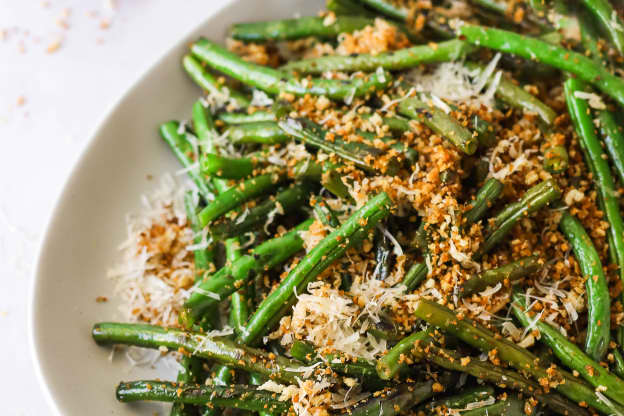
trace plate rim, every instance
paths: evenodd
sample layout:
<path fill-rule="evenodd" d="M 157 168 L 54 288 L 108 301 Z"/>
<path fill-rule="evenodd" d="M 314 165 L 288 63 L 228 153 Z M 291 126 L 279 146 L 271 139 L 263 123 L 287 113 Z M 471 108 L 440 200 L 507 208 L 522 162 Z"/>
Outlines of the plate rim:
<path fill-rule="evenodd" d="M 42 264 L 42 259 L 49 245 L 53 235 L 52 231 L 62 212 L 61 207 L 71 191 L 71 185 L 77 172 L 81 170 L 87 156 L 95 145 L 96 139 L 108 123 L 118 107 L 125 101 L 131 97 L 144 79 L 161 65 L 178 49 L 185 44 L 186 39 L 212 18 L 239 0 L 224 0 L 220 6 L 209 14 L 196 25 L 192 26 L 181 35 L 143 70 L 136 74 L 129 87 L 117 97 L 112 99 L 98 118 L 87 135 L 88 138 L 80 151 L 68 174 L 64 180 L 60 192 L 54 201 L 36 250 L 34 266 L 30 276 L 30 281 L 27 296 L 27 341 L 30 356 L 37 381 L 48 407 L 57 415 L 64 416 L 51 391 L 48 380 L 42 368 L 41 357 L 41 345 L 37 343 L 35 333 L 36 322 L 35 313 L 39 299 L 37 289 L 39 281 L 43 275 Z"/>

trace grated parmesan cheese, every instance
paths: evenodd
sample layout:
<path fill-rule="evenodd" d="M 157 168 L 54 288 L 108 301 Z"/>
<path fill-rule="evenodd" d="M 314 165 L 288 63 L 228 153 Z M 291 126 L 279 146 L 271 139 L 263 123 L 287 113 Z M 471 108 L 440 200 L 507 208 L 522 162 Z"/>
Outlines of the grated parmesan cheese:
<path fill-rule="evenodd" d="M 380 314 L 383 308 L 394 304 L 404 296 L 404 286 L 385 288 L 385 283 L 376 279 L 365 279 L 361 282 L 355 281 L 348 293 L 341 292 L 322 282 L 314 282 L 308 285 L 308 293 L 299 295 L 291 316 L 282 318 L 280 329 L 271 336 L 275 338 L 281 337 L 282 345 L 289 345 L 295 338 L 307 340 L 318 347 L 327 347 L 352 357 L 359 357 L 373 360 L 387 350 L 386 340 L 376 339 L 365 331 L 380 320 Z"/>
<path fill-rule="evenodd" d="M 602 97 L 594 93 L 590 93 L 582 91 L 575 91 L 574 94 L 575 97 L 580 99 L 587 100 L 589 107 L 600 110 L 605 110 L 606 106 L 602 99 Z"/>
<path fill-rule="evenodd" d="M 427 73 L 426 69 L 418 68 L 409 71 L 406 75 L 406 80 L 414 85 L 414 89 L 418 92 L 432 93 L 432 103 L 447 113 L 452 109 L 441 100 L 443 99 L 471 104 L 478 107 L 484 105 L 489 108 L 494 108 L 493 98 L 497 83 L 500 82 L 500 74 L 495 75 L 494 79 L 490 81 L 501 55 L 497 54 L 482 71 L 480 69 L 472 70 L 464 66 L 462 62 L 449 62 L 438 65 L 431 73 Z M 492 86 L 484 94 L 483 89 L 489 82 Z"/>
<path fill-rule="evenodd" d="M 194 188 L 190 180 L 178 185 L 171 175 L 165 175 L 162 179 L 159 188 L 141 198 L 143 204 L 142 211 L 137 215 L 130 215 L 127 219 L 127 228 L 128 238 L 120 247 L 123 253 L 123 262 L 109 270 L 108 275 L 115 283 L 115 292 L 121 299 L 120 311 L 126 321 L 142 321 L 169 326 L 177 325 L 178 312 L 189 295 L 195 274 L 192 255 L 188 248 L 193 242 L 194 235 L 186 225 L 183 196 L 186 191 Z"/>

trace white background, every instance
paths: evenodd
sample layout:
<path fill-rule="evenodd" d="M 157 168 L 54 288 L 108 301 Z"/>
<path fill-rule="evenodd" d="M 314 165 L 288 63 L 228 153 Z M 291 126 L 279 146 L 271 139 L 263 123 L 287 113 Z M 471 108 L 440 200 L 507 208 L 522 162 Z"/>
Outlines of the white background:
<path fill-rule="evenodd" d="M 0 0 L 0 338 L 0 414 L 5 415 L 51 415 L 36 378 L 28 344 L 27 327 L 29 296 L 33 269 L 38 245 L 54 204 L 70 171 L 98 122 L 121 95 L 152 63 L 180 38 L 229 0 Z M 52 54 L 46 50 L 59 46 Z"/>

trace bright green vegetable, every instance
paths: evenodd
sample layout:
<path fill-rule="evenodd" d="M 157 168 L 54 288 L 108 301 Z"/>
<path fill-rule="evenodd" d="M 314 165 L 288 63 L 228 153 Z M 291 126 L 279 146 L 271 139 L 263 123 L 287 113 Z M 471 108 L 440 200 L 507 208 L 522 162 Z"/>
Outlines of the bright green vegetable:
<path fill-rule="evenodd" d="M 538 114 L 543 121 L 549 125 L 553 123 L 557 115 L 553 109 L 533 95 L 523 89 L 522 87 L 515 84 L 505 76 L 501 76 L 496 88 L 495 96 L 499 98 L 510 106 L 521 110 Z M 479 69 L 483 70 L 484 66 L 469 62 L 465 65 L 471 69 Z M 487 81 L 487 85 L 491 84 L 492 78 Z"/>
<path fill-rule="evenodd" d="M 196 244 L 200 244 L 203 238 L 201 234 L 201 229 L 192 192 L 186 192 L 184 200 L 187 218 L 191 225 L 191 229 L 195 235 L 194 242 Z M 209 270 L 214 261 L 214 251 L 210 248 L 200 250 L 194 250 L 194 259 L 196 275 L 196 281 L 202 278 L 203 274 Z"/>
<path fill-rule="evenodd" d="M 216 407 L 241 409 L 251 411 L 268 411 L 275 414 L 285 414 L 291 408 L 291 403 L 287 401 L 279 401 L 272 392 L 257 389 L 244 385 L 216 386 L 209 386 L 191 383 L 182 385 L 175 383 L 155 380 L 147 381 L 123 382 L 118 385 L 116 393 L 117 399 L 122 402 L 148 401 L 179 402 L 191 405 L 211 404 Z"/>
<path fill-rule="evenodd" d="M 512 283 L 517 280 L 538 271 L 542 265 L 538 256 L 527 256 L 519 259 L 503 266 L 485 271 L 473 276 L 464 282 L 460 289 L 459 297 L 465 297 L 484 290 L 489 286 L 493 287 L 497 284 L 507 282 Z"/>
<path fill-rule="evenodd" d="M 610 72 L 605 68 L 583 55 L 539 40 L 503 30 L 466 24 L 459 28 L 460 35 L 471 44 L 521 56 L 526 59 L 535 60 L 573 74 L 582 80 L 589 82 L 624 106 L 624 80 Z"/>
<path fill-rule="evenodd" d="M 134 324 L 108 323 L 107 322 L 95 324 L 92 331 L 93 340 L 100 345 L 130 345 L 147 348 L 157 349 L 164 347 L 176 351 L 181 348 L 194 356 L 215 361 L 233 368 L 251 372 L 256 372 L 274 380 L 286 383 L 295 383 L 303 370 L 300 370 L 301 364 L 294 360 L 268 353 L 264 351 L 240 345 L 223 338 L 210 337 L 203 334 L 145 324 Z"/>
<path fill-rule="evenodd" d="M 214 240 L 218 240 L 222 238 L 239 236 L 262 226 L 266 233 L 268 227 L 273 220 L 292 213 L 298 210 L 305 205 L 309 197 L 310 191 L 310 187 L 305 184 L 299 184 L 281 191 L 254 207 L 241 213 L 235 218 L 226 220 L 215 224 L 210 227 L 210 233 Z"/>
<path fill-rule="evenodd" d="M 348 187 L 344 183 L 340 174 L 337 170 L 339 166 L 329 161 L 325 161 L 323 164 L 307 159 L 294 166 L 293 173 L 296 180 L 309 181 L 319 183 L 325 188 L 341 199 L 348 200 L 351 198 Z"/>
<path fill-rule="evenodd" d="M 621 19 L 608 0 L 582 0 L 582 2 L 585 6 L 600 23 L 615 47 L 620 54 L 624 54 L 624 23 Z"/>
<path fill-rule="evenodd" d="M 495 217 L 493 225 L 488 228 L 486 239 L 474 257 L 477 259 L 501 242 L 519 220 L 526 216 L 531 215 L 550 203 L 560 198 L 561 192 L 556 183 L 552 180 L 547 180 L 529 189 L 522 198 L 518 202 L 511 204 Z"/>
<path fill-rule="evenodd" d="M 431 335 L 428 331 L 419 331 L 421 332 L 416 332 L 402 339 L 381 358 L 377 361 L 377 372 L 380 377 L 385 380 L 390 380 L 396 375 L 405 364 L 401 362 L 402 356 L 407 356 L 415 347 L 415 345 L 423 344 L 427 344 L 432 340 Z"/>
<path fill-rule="evenodd" d="M 564 146 L 555 144 L 553 142 L 554 136 L 552 132 L 547 131 L 543 131 L 546 144 L 542 146 L 542 154 L 544 158 L 543 165 L 545 170 L 551 173 L 556 174 L 564 172 L 568 168 L 569 158 L 567 150 Z"/>
<path fill-rule="evenodd" d="M 432 380 L 413 385 L 403 384 L 383 395 L 379 395 L 363 402 L 349 409 L 350 416 L 393 416 L 402 412 L 406 412 L 413 407 L 422 402 L 430 398 L 434 395 L 434 381 Z M 443 387 L 450 387 L 450 381 L 446 380 L 440 380 Z"/>
<path fill-rule="evenodd" d="M 407 353 L 417 361 L 426 360 L 448 370 L 463 372 L 483 381 L 489 382 L 503 388 L 512 389 L 533 396 L 539 401 L 558 414 L 567 415 L 588 415 L 585 410 L 555 393 L 545 394 L 538 383 L 527 379 L 521 374 L 512 370 L 497 366 L 486 361 L 482 361 L 477 357 L 464 356 L 454 351 L 438 347 L 432 344 L 422 343 Z"/>
<path fill-rule="evenodd" d="M 205 153 L 201 159 L 200 166 L 201 172 L 205 175 L 228 179 L 242 179 L 251 175 L 257 165 L 260 161 L 256 158 L 252 157 L 231 158 L 209 153 Z"/>
<path fill-rule="evenodd" d="M 417 262 L 413 264 L 405 275 L 401 284 L 406 285 L 406 292 L 410 292 L 417 288 L 426 278 L 428 273 L 428 269 L 425 263 Z"/>
<path fill-rule="evenodd" d="M 624 183 L 624 135 L 622 131 L 621 123 L 618 121 L 613 113 L 607 110 L 600 110 L 598 113 L 598 117 L 600 121 L 600 130 L 603 140 L 606 145 L 606 149 L 613 164 L 621 184 Z"/>
<path fill-rule="evenodd" d="M 197 383 L 201 372 L 201 361 L 194 357 L 183 356 L 180 360 L 181 369 L 178 373 L 177 382 L 185 384 L 190 383 Z M 173 405 L 169 416 L 190 416 L 197 412 L 197 407 L 192 405 L 185 405 L 177 400 Z"/>
<path fill-rule="evenodd" d="M 317 96 L 322 95 L 335 100 L 347 100 L 368 95 L 373 91 L 387 87 L 392 81 L 392 75 L 386 72 L 370 74 L 362 78 L 357 78 L 347 81 L 324 79 L 318 79 L 301 81 L 293 78 L 285 77 L 283 73 L 274 69 L 246 62 L 238 56 L 219 45 L 206 39 L 200 39 L 191 48 L 194 55 L 211 67 L 248 85 L 274 95 L 285 93 L 301 96 L 308 94 Z"/>
<path fill-rule="evenodd" d="M 333 11 L 337 16 L 344 15 L 350 16 L 357 15 L 373 18 L 377 17 L 377 13 L 367 9 L 353 0 L 326 0 L 326 7 L 328 11 Z"/>
<path fill-rule="evenodd" d="M 578 92 L 586 92 L 584 84 L 578 80 L 570 78 L 565 82 L 565 92 L 566 100 L 573 124 L 580 140 L 580 144 L 584 154 L 586 162 L 592 173 L 594 183 L 599 195 L 599 204 L 610 227 L 608 231 L 610 253 L 619 267 L 621 280 L 624 284 L 624 221 L 620 212 L 618 195 L 614 180 L 600 141 L 596 133 L 589 106 L 586 100 L 577 97 Z"/>
<path fill-rule="evenodd" d="M 414 308 L 415 315 L 420 318 L 454 336 L 485 353 L 496 350 L 499 358 L 538 381 L 543 380 L 550 380 L 557 377 L 566 382 L 558 384 L 555 389 L 574 402 L 584 402 L 588 405 L 606 414 L 624 413 L 624 407 L 616 403 L 606 403 L 596 396 L 592 387 L 568 373 L 561 370 L 549 373 L 539 365 L 539 358 L 527 350 L 511 342 L 496 335 L 482 326 L 464 317 L 460 318 L 452 311 L 443 306 L 427 300 L 420 300 Z"/>
<path fill-rule="evenodd" d="M 470 202 L 471 206 L 470 210 L 466 211 L 464 216 L 466 228 L 483 218 L 486 212 L 490 207 L 499 197 L 503 189 L 503 184 L 498 180 L 494 178 L 489 178 L 475 195 L 475 199 Z"/>
<path fill-rule="evenodd" d="M 162 138 L 170 147 L 197 187 L 199 192 L 206 201 L 210 201 L 213 197 L 212 190 L 209 182 L 205 180 L 200 173 L 198 168 L 195 167 L 195 161 L 193 157 L 194 152 L 191 144 L 186 137 L 186 133 L 180 131 L 180 124 L 176 121 L 171 121 L 162 124 L 159 129 Z"/>
<path fill-rule="evenodd" d="M 346 56 L 332 55 L 289 62 L 280 69 L 284 71 L 300 74 L 321 74 L 328 71 L 334 71 L 353 72 L 357 71 L 372 72 L 380 67 L 387 70 L 400 70 L 412 68 L 422 64 L 455 61 L 472 52 L 476 48 L 462 41 L 455 39 L 438 43 L 434 45 L 420 45 L 395 51 L 376 54 L 362 54 Z"/>
<path fill-rule="evenodd" d="M 222 85 L 207 71 L 203 67 L 195 58 L 189 55 L 185 55 L 183 59 L 183 66 L 187 73 L 202 89 L 211 93 L 219 95 L 224 94 L 229 97 L 230 101 L 234 103 L 240 108 L 248 106 L 251 101 L 245 96 L 237 91 Z"/>
<path fill-rule="evenodd" d="M 525 416 L 524 405 L 524 401 L 518 399 L 513 397 L 509 397 L 504 400 L 501 400 L 491 405 L 489 405 L 463 412 L 463 416 Z"/>
<path fill-rule="evenodd" d="M 234 125 L 262 122 L 272 121 L 276 121 L 275 114 L 270 111 L 258 110 L 250 114 L 246 111 L 234 112 L 230 112 L 218 113 L 217 118 L 227 124 Z"/>
<path fill-rule="evenodd" d="M 600 258 L 590 238 L 579 221 L 565 211 L 558 226 L 570 243 L 583 274 L 586 279 L 588 318 L 587 334 L 585 344 L 585 352 L 595 360 L 600 361 L 607 349 L 610 338 L 610 297 L 606 278 L 602 269 Z"/>
<path fill-rule="evenodd" d="M 419 98 L 409 98 L 402 101 L 399 105 L 398 111 L 402 114 L 414 120 L 421 122 L 449 141 L 466 154 L 471 155 L 477 150 L 478 144 L 477 138 L 466 128 L 442 110 L 423 101 L 426 97 Z"/>
<path fill-rule="evenodd" d="M 220 194 L 203 209 L 198 215 L 201 226 L 203 227 L 209 224 L 216 219 L 239 206 L 244 202 L 267 193 L 279 185 L 284 179 L 284 175 L 274 174 L 266 174 L 248 179 Z"/>
<path fill-rule="evenodd" d="M 263 22 L 243 23 L 234 24 L 231 29 L 230 34 L 234 39 L 250 42 L 281 41 L 301 39 L 301 38 L 312 37 L 329 40 L 334 39 L 341 33 L 350 33 L 363 28 L 368 25 L 375 25 L 372 19 L 356 16 L 337 16 L 333 22 L 326 24 L 330 21 L 322 17 L 304 17 Z"/>
<path fill-rule="evenodd" d="M 465 409 L 470 404 L 487 400 L 489 397 L 494 395 L 494 389 L 489 386 L 485 385 L 483 386 L 475 387 L 461 390 L 464 392 L 442 399 L 433 401 L 424 405 L 419 406 L 418 410 L 421 410 L 427 414 L 436 414 L 436 409 Z"/>
<path fill-rule="evenodd" d="M 256 247 L 250 254 L 242 256 L 222 268 L 213 275 L 209 277 L 195 288 L 184 305 L 185 309 L 181 317 L 187 327 L 202 316 L 204 312 L 217 304 L 223 299 L 234 292 L 256 274 L 273 268 L 287 260 L 303 248 L 303 242 L 298 233 L 308 228 L 313 220 L 306 220 L 289 232 L 280 237 L 268 240 Z"/>
<path fill-rule="evenodd" d="M 540 334 L 540 340 L 550 347 L 561 362 L 569 368 L 578 372 L 586 380 L 595 387 L 604 386 L 603 393 L 608 397 L 616 401 L 621 404 L 624 404 L 624 381 L 612 374 L 606 369 L 587 355 L 584 352 L 552 326 L 542 321 L 537 316 L 537 321 L 529 316 L 526 310 L 526 306 L 525 297 L 520 293 L 516 292 L 513 297 L 512 309 L 517 319 L 521 322 L 523 326 L 537 329 Z"/>
<path fill-rule="evenodd" d="M 372 198 L 337 229 L 331 233 L 315 246 L 297 265 L 280 284 L 259 306 L 248 322 L 244 335 L 239 337 L 239 341 L 245 344 L 251 344 L 270 329 L 273 324 L 288 310 L 295 298 L 295 293 L 303 293 L 311 281 L 337 259 L 343 256 L 355 239 L 355 235 L 359 232 L 366 233 L 376 225 L 379 220 L 387 216 L 389 212 L 391 201 L 387 194 L 382 193 Z"/>
<path fill-rule="evenodd" d="M 355 377 L 359 379 L 367 389 L 380 389 L 388 385 L 379 378 L 374 364 L 361 358 L 354 359 L 338 354 L 323 354 L 322 357 L 317 354 L 313 346 L 304 342 L 299 341 L 295 341 L 289 351 L 290 355 L 294 358 L 307 364 L 313 364 L 321 362 L 325 363 L 332 371 L 350 377 Z"/>
<path fill-rule="evenodd" d="M 367 144 L 358 142 L 347 142 L 341 137 L 332 133 L 328 133 L 317 124 L 303 118 L 295 119 L 288 118 L 279 122 L 280 128 L 289 135 L 309 145 L 323 150 L 330 154 L 334 153 L 343 159 L 352 163 L 356 166 L 369 172 L 374 172 L 378 169 L 370 164 L 373 162 L 384 153 L 380 150 Z M 387 174 L 394 174 L 399 167 L 397 159 L 392 159 L 382 166 Z"/>
<path fill-rule="evenodd" d="M 267 144 L 267 145 L 283 143 L 289 141 L 289 137 L 281 130 L 275 121 L 260 121 L 256 122 L 251 122 L 239 125 L 229 127 L 227 131 L 227 139 L 236 144 Z"/>

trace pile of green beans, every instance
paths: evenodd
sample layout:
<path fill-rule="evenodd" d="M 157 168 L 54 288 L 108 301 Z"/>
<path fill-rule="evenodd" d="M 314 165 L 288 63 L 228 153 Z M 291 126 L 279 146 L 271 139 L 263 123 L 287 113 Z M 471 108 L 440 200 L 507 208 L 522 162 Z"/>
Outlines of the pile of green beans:
<path fill-rule="evenodd" d="M 176 381 L 141 380 L 118 383 L 115 396 L 119 402 L 159 401 L 172 403 L 171 416 L 217 416 L 225 409 L 263 416 L 294 414 L 303 396 L 282 397 L 272 389 L 330 379 L 326 393 L 364 394 L 356 401 L 330 410 L 329 415 L 392 416 L 399 414 L 521 415 L 538 413 L 567 415 L 624 415 L 624 326 L 621 321 L 624 278 L 624 223 L 619 193 L 624 180 L 624 24 L 609 0 L 582 0 L 573 5 L 557 0 L 514 3 L 498 0 L 465 0 L 462 10 L 472 12 L 467 20 L 451 19 L 443 6 L 410 0 L 327 0 L 327 12 L 314 16 L 232 24 L 229 35 L 238 47 L 279 54 L 273 67 L 258 64 L 204 37 L 193 41 L 181 61 L 183 70 L 205 95 L 192 105 L 190 123 L 172 120 L 162 123 L 157 131 L 180 164 L 192 189 L 183 194 L 186 222 L 195 249 L 187 259 L 194 264 L 194 281 L 177 313 L 177 328 L 140 323 L 96 322 L 90 334 L 98 346 L 125 345 L 179 353 L 180 370 Z M 362 334 L 386 349 L 372 358 L 351 356 L 298 335 L 282 346 L 273 340 L 287 329 L 294 304 L 315 280 L 324 280 L 366 313 L 353 287 L 365 279 L 375 279 L 399 293 L 398 307 L 384 307 Z M 542 299 L 530 290 L 557 260 L 537 249 L 509 255 L 507 249 L 518 243 L 515 234 L 549 209 L 549 230 L 576 259 L 570 266 L 586 289 L 576 312 L 584 317 L 565 330 L 542 317 Z M 511 125 L 522 119 L 534 124 L 539 177 L 524 181 L 495 174 L 490 163 Z M 449 63 L 464 71 L 465 82 L 489 92 L 488 106 L 443 98 L 412 80 L 412 69 L 426 72 Z M 404 189 L 416 179 L 452 192 L 458 203 L 444 215 L 453 219 L 445 231 L 416 196 L 421 190 Z M 358 40 L 385 18 L 405 47 L 350 55 L 341 49 L 346 40 Z M 585 196 L 608 226 L 594 231 L 585 220 L 587 213 L 568 201 L 573 183 L 588 183 L 594 193 Z M 498 291 L 506 297 L 505 309 L 485 326 L 472 319 L 471 303 Z M 421 171 L 434 156 L 422 148 L 432 136 L 462 162 L 435 172 Z M 435 247 L 454 233 L 477 238 L 462 262 L 451 243 L 450 256 L 436 257 Z M 453 270 L 454 288 L 442 296 L 430 288 L 448 283 L 435 280 L 437 266 Z M 283 51 L 303 45 L 325 53 L 289 61 Z M 515 343 L 505 331 L 510 320 L 537 344 Z M 501 53 L 506 71 L 481 79 Z M 368 259 L 362 277 L 351 266 L 355 255 Z M 568 112 L 551 96 L 560 88 Z M 567 39 L 576 23 L 580 29 L 580 39 Z"/>

